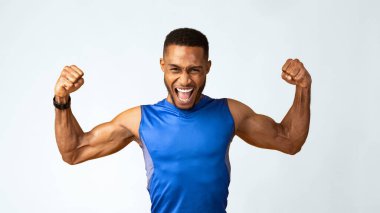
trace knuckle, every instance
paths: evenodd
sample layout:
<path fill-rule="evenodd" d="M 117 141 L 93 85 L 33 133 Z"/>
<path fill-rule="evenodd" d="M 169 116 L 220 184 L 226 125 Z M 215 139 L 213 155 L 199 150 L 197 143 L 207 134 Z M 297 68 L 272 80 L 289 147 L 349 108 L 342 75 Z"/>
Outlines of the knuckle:
<path fill-rule="evenodd" d="M 74 71 L 70 73 L 73 77 L 78 78 L 79 76 L 80 75 L 76 72 Z"/>
<path fill-rule="evenodd" d="M 67 75 L 68 71 L 65 69 L 63 69 L 61 73 L 61 76 Z"/>
<path fill-rule="evenodd" d="M 73 71 L 70 73 L 72 77 L 76 79 L 80 77 L 78 76 L 80 76 L 77 72 Z"/>
<path fill-rule="evenodd" d="M 71 78 L 69 77 L 68 77 L 65 79 L 67 83 L 72 84 L 73 82 Z"/>
<path fill-rule="evenodd" d="M 65 76 L 66 79 L 70 81 L 72 79 L 72 75 L 69 74 Z"/>
<path fill-rule="evenodd" d="M 60 75 L 59 81 L 62 82 L 66 81 L 67 79 L 68 78 L 64 75 L 62 75 L 61 77 Z"/>

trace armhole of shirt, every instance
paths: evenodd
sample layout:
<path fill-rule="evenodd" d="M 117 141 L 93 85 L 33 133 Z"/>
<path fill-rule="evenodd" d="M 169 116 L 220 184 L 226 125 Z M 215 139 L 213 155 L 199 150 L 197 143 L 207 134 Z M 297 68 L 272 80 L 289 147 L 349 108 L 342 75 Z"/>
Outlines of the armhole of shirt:
<path fill-rule="evenodd" d="M 142 135 L 142 127 L 144 120 L 144 115 L 145 105 L 141 105 L 140 107 L 141 111 L 140 109 L 141 117 L 139 127 L 139 139 L 141 143 L 144 143 L 142 139 L 143 138 Z"/>
<path fill-rule="evenodd" d="M 227 108 L 227 111 L 229 116 L 232 121 L 233 136 L 236 135 L 235 122 L 231 111 L 228 103 L 228 99 L 227 98 L 223 98 L 225 107 Z"/>

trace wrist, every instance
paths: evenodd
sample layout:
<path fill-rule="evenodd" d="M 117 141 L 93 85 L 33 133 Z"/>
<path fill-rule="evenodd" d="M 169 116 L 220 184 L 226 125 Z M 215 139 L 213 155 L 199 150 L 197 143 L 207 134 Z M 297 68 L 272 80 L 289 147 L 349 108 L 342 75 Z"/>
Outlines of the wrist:
<path fill-rule="evenodd" d="M 53 105 L 54 105 L 56 109 L 63 110 L 70 108 L 71 103 L 71 99 L 70 96 L 61 97 L 57 96 L 54 96 L 53 99 Z"/>
<path fill-rule="evenodd" d="M 311 81 L 309 82 L 301 82 L 300 84 L 296 84 L 296 88 L 297 87 L 304 89 L 310 89 L 311 87 Z"/>
<path fill-rule="evenodd" d="M 296 88 L 307 90 L 310 90 L 311 89 L 311 85 L 305 86 L 296 85 Z"/>
<path fill-rule="evenodd" d="M 65 104 L 67 103 L 69 99 L 69 96 L 70 95 L 61 97 L 56 95 L 54 97 L 55 102 L 59 104 Z"/>

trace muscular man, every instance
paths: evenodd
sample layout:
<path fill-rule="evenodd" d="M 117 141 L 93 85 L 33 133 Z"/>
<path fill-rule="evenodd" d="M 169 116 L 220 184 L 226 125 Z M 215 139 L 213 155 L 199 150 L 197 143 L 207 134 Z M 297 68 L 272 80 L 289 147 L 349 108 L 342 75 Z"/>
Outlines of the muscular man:
<path fill-rule="evenodd" d="M 308 135 L 310 116 L 310 106 L 311 76 L 299 60 L 288 59 L 282 68 L 282 78 L 287 82 L 296 86 L 294 103 L 280 124 L 267 116 L 255 113 L 251 108 L 236 100 L 226 98 L 215 99 L 202 94 L 212 62 L 208 58 L 208 40 L 200 31 L 187 28 L 175 29 L 167 35 L 164 43 L 163 56 L 160 60 L 160 65 L 164 75 L 164 81 L 169 96 L 155 104 L 138 106 L 122 112 L 109 122 L 98 125 L 88 132 L 83 131 L 71 111 L 69 94 L 80 88 L 84 83 L 82 70 L 74 65 L 64 67 L 55 87 L 54 104 L 56 108 L 55 130 L 57 145 L 64 161 L 71 165 L 112 154 L 122 149 L 134 140 L 142 148 L 148 182 L 147 187 L 150 195 L 152 212 L 225 212 L 227 201 L 230 178 L 229 146 L 235 134 L 250 144 L 257 147 L 276 150 L 293 155 L 299 152 Z"/>

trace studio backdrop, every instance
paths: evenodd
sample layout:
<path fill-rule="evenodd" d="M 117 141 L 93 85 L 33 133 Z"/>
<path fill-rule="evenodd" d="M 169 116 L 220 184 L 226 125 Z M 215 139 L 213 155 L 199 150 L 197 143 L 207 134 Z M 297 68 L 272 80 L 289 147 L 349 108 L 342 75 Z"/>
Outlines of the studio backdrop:
<path fill-rule="evenodd" d="M 294 156 L 254 147 L 235 137 L 230 147 L 231 177 L 227 211 L 235 213 L 246 212 L 293 212 L 379 212 L 380 173 L 379 168 L 379 110 L 380 7 L 379 1 L 339 0 L 303 1 L 299 0 L 245 1 L 174 1 L 170 0 L 156 1 L 14 1 L 0 0 L 0 153 L 0 212 L 76 213 L 83 212 L 150 212 L 150 206 L 142 150 L 136 143 L 132 143 L 116 154 L 72 166 L 63 161 L 56 145 L 54 130 L 54 108 L 52 102 L 55 84 L 64 66 L 74 64 L 84 71 L 85 85 L 72 95 L 72 111 L 85 132 L 99 124 L 109 121 L 122 111 L 138 105 L 155 103 L 167 96 L 159 63 L 166 34 L 175 28 L 188 27 L 198 29 L 208 37 L 212 64 L 204 94 L 214 98 L 233 98 L 250 106 L 255 112 L 269 116 L 280 123 L 293 102 L 295 87 L 281 79 L 281 68 L 287 58 L 300 58 L 312 77 L 311 121 L 309 135 L 301 151 Z"/>

